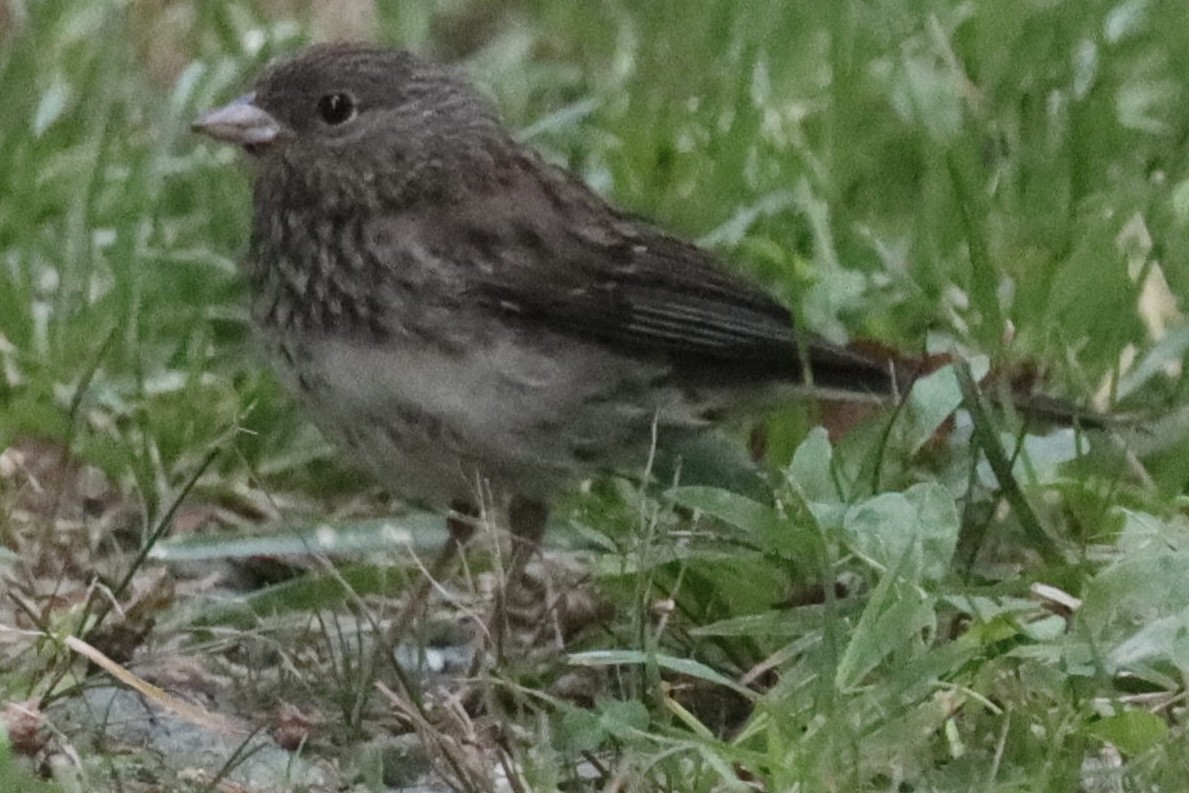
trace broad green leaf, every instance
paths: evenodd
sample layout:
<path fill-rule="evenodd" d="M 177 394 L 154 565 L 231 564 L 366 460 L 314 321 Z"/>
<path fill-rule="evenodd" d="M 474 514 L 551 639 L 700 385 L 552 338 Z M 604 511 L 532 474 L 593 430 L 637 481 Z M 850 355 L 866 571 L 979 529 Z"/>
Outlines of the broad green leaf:
<path fill-rule="evenodd" d="M 935 616 L 929 599 L 916 587 L 900 578 L 895 572 L 888 572 L 874 591 L 850 638 L 835 673 L 835 685 L 839 691 L 851 691 L 863 683 L 864 678 L 887 656 L 918 642 L 922 631 L 935 625 Z"/>
<path fill-rule="evenodd" d="M 848 539 L 854 549 L 886 570 L 906 560 L 911 562 L 903 571 L 916 578 L 935 580 L 945 576 L 956 545 L 959 527 L 959 516 L 952 496 L 937 483 L 921 483 L 902 493 L 883 494 L 851 507 L 846 514 L 844 530 Z"/>
<path fill-rule="evenodd" d="M 786 476 L 793 481 L 807 502 L 830 503 L 837 503 L 839 499 L 838 488 L 831 475 L 833 460 L 833 453 L 826 429 L 815 426 L 795 451 L 791 462 L 786 470 Z"/>
<path fill-rule="evenodd" d="M 676 503 L 717 518 L 754 536 L 766 552 L 774 553 L 784 558 L 806 562 L 817 559 L 822 552 L 821 543 L 814 529 L 795 522 L 781 515 L 775 508 L 729 491 L 706 487 L 682 487 L 671 491 L 670 495 Z"/>
<path fill-rule="evenodd" d="M 1165 662 L 1173 664 L 1184 672 L 1189 672 L 1189 608 L 1177 614 L 1149 622 L 1119 645 L 1109 654 L 1108 659 L 1114 668 L 1121 668 L 1140 663 Z"/>
<path fill-rule="evenodd" d="M 1089 735 L 1111 744 L 1128 756 L 1136 756 L 1152 748 L 1165 738 L 1169 731 L 1168 724 L 1158 716 L 1150 712 L 1137 710 L 1129 710 L 1114 716 L 1108 717 L 1089 725 L 1085 730 Z"/>

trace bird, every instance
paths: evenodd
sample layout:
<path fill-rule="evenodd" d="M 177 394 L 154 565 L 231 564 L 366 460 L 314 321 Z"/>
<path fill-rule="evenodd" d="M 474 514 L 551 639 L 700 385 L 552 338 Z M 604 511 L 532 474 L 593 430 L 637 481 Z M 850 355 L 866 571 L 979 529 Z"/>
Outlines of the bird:
<path fill-rule="evenodd" d="M 313 45 L 267 68 L 247 94 L 197 117 L 192 129 L 245 151 L 253 184 L 251 233 L 243 268 L 250 290 L 252 320 L 283 382 L 300 398 L 319 428 L 403 498 L 446 512 L 450 538 L 439 562 L 458 552 L 488 502 L 502 511 L 520 561 L 537 549 L 554 497 L 569 484 L 598 472 L 642 466 L 655 436 L 681 438 L 704 432 L 725 414 L 776 394 L 806 389 L 861 400 L 887 400 L 904 388 L 903 371 L 799 328 L 789 308 L 713 254 L 632 213 L 617 208 L 572 173 L 520 143 L 492 105 L 455 69 L 415 54 L 368 43 Z"/>

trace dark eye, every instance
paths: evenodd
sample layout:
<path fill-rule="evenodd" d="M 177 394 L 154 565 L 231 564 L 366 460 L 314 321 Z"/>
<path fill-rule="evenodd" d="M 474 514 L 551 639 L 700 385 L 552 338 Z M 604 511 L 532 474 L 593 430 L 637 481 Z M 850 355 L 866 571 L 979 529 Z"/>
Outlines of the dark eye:
<path fill-rule="evenodd" d="M 324 95 L 318 100 L 317 109 L 322 120 L 329 125 L 339 125 L 348 121 L 356 115 L 357 109 L 355 99 L 349 94 L 340 92 Z"/>

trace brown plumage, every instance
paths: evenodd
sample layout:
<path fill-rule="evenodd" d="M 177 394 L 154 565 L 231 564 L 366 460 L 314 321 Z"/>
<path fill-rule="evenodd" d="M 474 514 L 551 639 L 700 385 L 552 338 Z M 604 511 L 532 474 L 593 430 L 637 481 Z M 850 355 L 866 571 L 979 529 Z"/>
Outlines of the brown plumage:
<path fill-rule="evenodd" d="M 704 251 L 610 206 L 574 176 L 547 163 L 513 139 L 486 102 L 451 71 L 415 56 L 366 45 L 314 46 L 264 73 L 253 93 L 196 120 L 195 129 L 243 147 L 254 159 L 254 222 L 246 269 L 253 293 L 253 316 L 286 381 L 305 399 L 318 423 L 399 492 L 413 499 L 473 513 L 483 491 L 512 506 L 512 530 L 534 541 L 544 523 L 544 506 L 558 487 L 595 469 L 640 464 L 646 457 L 655 424 L 663 434 L 697 432 L 723 408 L 773 386 L 806 384 L 863 398 L 891 395 L 895 386 L 889 368 L 797 330 L 787 309 Z"/>

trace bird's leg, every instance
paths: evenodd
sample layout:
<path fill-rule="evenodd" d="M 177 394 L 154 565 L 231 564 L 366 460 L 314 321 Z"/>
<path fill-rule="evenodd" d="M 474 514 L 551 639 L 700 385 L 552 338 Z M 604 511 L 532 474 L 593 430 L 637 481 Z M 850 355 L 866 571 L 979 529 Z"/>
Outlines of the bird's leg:
<path fill-rule="evenodd" d="M 507 510 L 509 527 L 512 537 L 512 555 L 504 577 L 503 585 L 497 589 L 497 599 L 490 627 L 492 642 L 497 657 L 503 657 L 503 640 L 506 632 L 508 616 L 507 609 L 508 589 L 524 583 L 521 579 L 532 556 L 538 552 L 548 516 L 548 507 L 539 501 L 514 495 Z"/>
<path fill-rule="evenodd" d="M 393 647 L 423 610 L 428 600 L 431 589 L 435 582 L 446 576 L 475 532 L 475 521 L 480 517 L 480 510 L 472 504 L 461 502 L 454 502 L 446 519 L 449 535 L 444 545 L 429 567 L 424 577 L 404 605 L 391 625 L 388 634 L 388 644 Z"/>
<path fill-rule="evenodd" d="M 523 570 L 533 555 L 539 551 L 548 516 L 548 508 L 539 501 L 514 496 L 508 509 L 509 523 L 513 543 L 512 558 L 508 573 L 510 579 L 515 579 Z"/>

